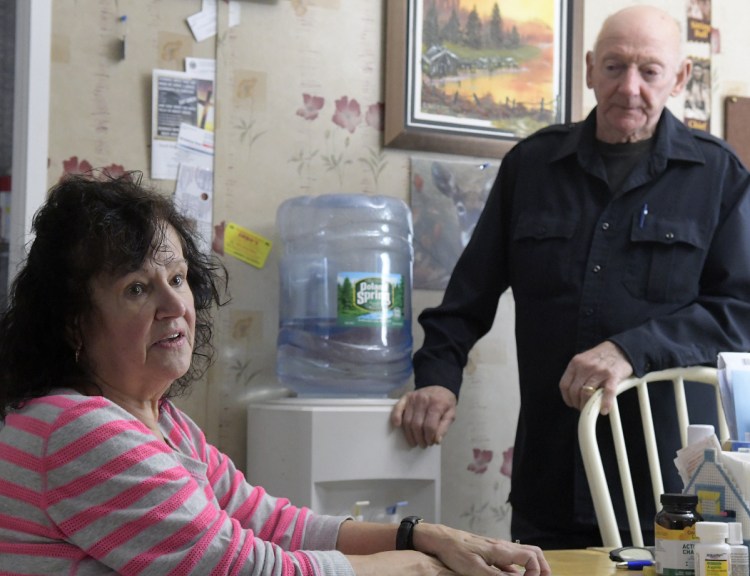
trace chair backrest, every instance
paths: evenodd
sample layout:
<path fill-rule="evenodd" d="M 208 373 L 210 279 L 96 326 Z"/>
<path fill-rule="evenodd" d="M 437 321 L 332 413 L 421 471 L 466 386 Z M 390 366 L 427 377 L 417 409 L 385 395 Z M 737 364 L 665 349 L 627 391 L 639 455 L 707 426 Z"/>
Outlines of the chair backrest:
<path fill-rule="evenodd" d="M 729 437 L 727 423 L 723 412 L 718 381 L 718 373 L 715 368 L 701 367 L 683 367 L 648 373 L 640 378 L 632 377 L 623 381 L 618 385 L 615 400 L 609 415 L 627 515 L 633 545 L 638 546 L 644 545 L 625 443 L 617 398 L 622 393 L 635 387 L 637 391 L 656 510 L 660 508 L 660 497 L 664 490 L 648 391 L 648 384 L 673 384 L 682 448 L 687 444 L 688 413 L 684 382 L 696 382 L 711 385 L 715 388 L 719 427 L 718 438 L 723 441 Z M 605 547 L 621 547 L 622 543 L 596 437 L 596 424 L 599 417 L 603 392 L 597 389 L 581 411 L 578 428 L 579 443 L 587 478 L 590 488 L 600 533 Z"/>

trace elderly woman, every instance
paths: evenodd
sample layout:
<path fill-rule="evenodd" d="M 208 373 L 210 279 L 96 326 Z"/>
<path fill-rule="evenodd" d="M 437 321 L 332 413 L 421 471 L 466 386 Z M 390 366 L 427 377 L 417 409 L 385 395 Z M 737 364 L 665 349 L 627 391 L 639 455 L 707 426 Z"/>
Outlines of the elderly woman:
<path fill-rule="evenodd" d="M 355 522 L 351 518 L 318 515 L 248 484 L 230 460 L 207 442 L 201 430 L 169 400 L 202 375 L 212 359 L 210 309 L 221 302 L 225 286 L 224 269 L 199 250 L 190 223 L 167 198 L 140 185 L 139 177 L 129 174 L 121 178 L 70 177 L 56 186 L 34 219 L 35 237 L 25 264 L 12 285 L 9 306 L 0 323 L 0 497 L 0 574 L 244 574 L 365 575 L 498 574 L 498 569 L 514 573 L 524 566 L 527 576 L 548 575 L 550 570 L 539 548 L 490 539 L 435 524 L 395 525 Z"/>

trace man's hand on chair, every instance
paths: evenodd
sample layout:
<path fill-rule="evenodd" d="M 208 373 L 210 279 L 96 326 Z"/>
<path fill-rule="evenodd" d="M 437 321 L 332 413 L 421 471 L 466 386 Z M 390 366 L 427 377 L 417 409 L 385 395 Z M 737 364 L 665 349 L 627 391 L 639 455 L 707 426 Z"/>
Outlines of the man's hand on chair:
<path fill-rule="evenodd" d="M 560 381 L 560 388 L 564 402 L 569 406 L 581 410 L 594 392 L 600 388 L 604 389 L 602 401 L 601 414 L 606 415 L 610 411 L 618 383 L 632 375 L 633 371 L 632 367 L 619 348 L 612 342 L 606 341 L 573 357 L 566 369 Z"/>

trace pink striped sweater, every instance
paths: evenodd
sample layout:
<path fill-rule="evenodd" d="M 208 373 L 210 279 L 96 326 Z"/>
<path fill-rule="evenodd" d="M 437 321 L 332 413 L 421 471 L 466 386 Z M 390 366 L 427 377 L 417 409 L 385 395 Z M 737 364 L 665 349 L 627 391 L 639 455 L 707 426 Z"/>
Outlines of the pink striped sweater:
<path fill-rule="evenodd" d="M 208 443 L 197 425 L 167 400 L 161 407 L 160 427 L 173 448 L 155 438 L 141 422 L 104 397 L 87 397 L 70 390 L 60 390 L 51 395 L 29 402 L 22 410 L 8 415 L 0 432 L 0 574 L 27 575 L 220 575 L 229 574 L 276 575 L 354 575 L 351 565 L 341 553 L 333 550 L 342 518 L 316 515 L 307 509 L 294 507 L 286 499 L 270 497 L 261 487 L 251 487 L 229 459 Z"/>

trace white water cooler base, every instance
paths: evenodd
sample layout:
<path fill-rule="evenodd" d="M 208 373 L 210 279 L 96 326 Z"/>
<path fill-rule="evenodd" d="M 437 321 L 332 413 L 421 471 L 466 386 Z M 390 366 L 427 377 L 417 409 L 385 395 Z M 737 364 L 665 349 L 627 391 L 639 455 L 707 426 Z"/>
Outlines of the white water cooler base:
<path fill-rule="evenodd" d="M 426 449 L 412 448 L 408 445 L 401 430 L 392 428 L 389 422 L 390 411 L 396 401 L 392 399 L 341 399 L 286 398 L 248 405 L 247 478 L 251 484 L 263 486 L 271 495 L 287 497 L 296 506 L 307 506 L 317 513 L 337 515 L 353 514 L 357 501 L 369 501 L 370 505 L 361 508 L 365 520 L 384 520 L 386 508 L 398 502 L 409 502 L 396 511 L 400 518 L 414 513 L 432 522 L 440 522 L 440 488 L 441 454 L 439 445 Z"/>

